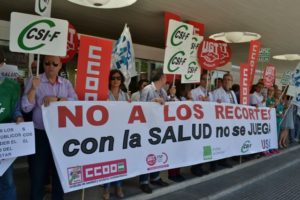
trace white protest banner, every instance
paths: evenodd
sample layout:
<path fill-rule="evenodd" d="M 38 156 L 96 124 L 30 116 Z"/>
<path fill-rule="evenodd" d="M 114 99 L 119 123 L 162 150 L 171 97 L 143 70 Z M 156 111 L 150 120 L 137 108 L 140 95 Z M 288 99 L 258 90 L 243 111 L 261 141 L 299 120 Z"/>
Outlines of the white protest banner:
<path fill-rule="evenodd" d="M 42 16 L 49 17 L 51 16 L 51 10 L 52 0 L 35 0 L 35 12 L 38 14 Z"/>
<path fill-rule="evenodd" d="M 299 62 L 292 74 L 292 85 L 297 86 L 295 87 L 300 87 L 300 64 Z"/>
<path fill-rule="evenodd" d="M 82 101 L 72 102 L 56 102 L 42 108 L 44 123 L 54 157 L 56 166 L 64 191 L 68 192 L 153 172 L 197 164 L 234 156 L 250 154 L 277 148 L 277 133 L 275 109 L 227 104 L 221 104 L 209 102 L 194 102 L 190 101 L 176 102 L 168 102 L 163 105 L 152 102 L 142 102 Z"/>
<path fill-rule="evenodd" d="M 292 104 L 297 105 L 299 108 L 300 106 L 300 88 L 298 87 L 296 87 L 295 93 L 294 97 L 292 101 Z"/>
<path fill-rule="evenodd" d="M 194 27 L 192 25 L 185 23 L 181 22 L 171 19 L 169 22 L 168 32 L 167 37 L 166 47 L 172 48 L 183 49 L 189 50 L 191 46 L 192 41 L 193 31 Z"/>
<path fill-rule="evenodd" d="M 65 20 L 50 18 L 42 17 L 34 15 L 12 12 L 11 14 L 10 37 L 9 47 L 12 52 L 32 53 L 48 55 L 62 56 L 66 55 L 67 44 L 68 26 L 68 22 Z"/>
<path fill-rule="evenodd" d="M 200 68 L 198 63 L 197 58 L 191 57 L 190 60 L 190 62 L 188 66 L 184 68 L 183 73 L 181 76 L 181 83 L 199 83 L 200 81 L 200 77 L 201 73 Z"/>
<path fill-rule="evenodd" d="M 283 73 L 280 83 L 285 86 L 290 84 L 292 76 L 292 72 L 291 71 L 287 71 Z"/>
<path fill-rule="evenodd" d="M 292 85 L 290 85 L 288 86 L 287 95 L 288 95 L 292 97 L 294 97 L 296 95 L 297 91 L 297 87 Z"/>
<path fill-rule="evenodd" d="M 0 178 L 8 168 L 14 161 L 16 158 L 11 158 L 9 159 L 5 159 L 1 160 L 0 158 Z"/>
<path fill-rule="evenodd" d="M 165 50 L 164 64 L 163 71 L 166 74 L 182 74 L 188 63 L 190 63 L 190 53 L 189 51 L 181 50 L 174 48 L 168 48 L 168 46 Z"/>
<path fill-rule="evenodd" d="M 34 130 L 33 123 L 31 122 L 24 122 L 19 124 L 13 123 L 6 123 L 0 124 L 0 159 L 4 159 L 22 156 L 33 154 L 35 153 L 35 143 Z"/>
<path fill-rule="evenodd" d="M 0 66 L 0 76 L 9 78 L 10 79 L 16 80 L 19 76 L 19 73 L 18 66 L 14 65 L 3 64 L 5 65 Z"/>

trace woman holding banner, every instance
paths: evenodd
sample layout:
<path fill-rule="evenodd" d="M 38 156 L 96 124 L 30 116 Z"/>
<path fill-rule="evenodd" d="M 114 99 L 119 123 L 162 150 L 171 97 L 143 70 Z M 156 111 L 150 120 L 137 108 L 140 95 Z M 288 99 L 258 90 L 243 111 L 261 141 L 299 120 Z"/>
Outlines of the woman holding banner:
<path fill-rule="evenodd" d="M 32 200 L 41 200 L 44 195 L 44 184 L 51 168 L 52 171 L 52 200 L 63 200 L 63 191 L 54 163 L 50 147 L 49 141 L 46 134 L 43 122 L 42 113 L 42 105 L 49 106 L 50 103 L 60 101 L 77 100 L 77 96 L 71 84 L 68 80 L 58 76 L 58 74 L 62 66 L 60 57 L 56 56 L 45 56 L 43 60 L 44 73 L 39 76 L 32 77 L 25 86 L 25 91 L 22 100 L 22 108 L 25 113 L 33 111 L 33 121 L 35 129 L 36 154 L 29 156 L 29 169 L 31 185 L 30 198 Z"/>
<path fill-rule="evenodd" d="M 109 101 L 128 101 L 128 99 L 127 95 L 123 90 L 126 88 L 124 84 L 125 78 L 121 71 L 116 69 L 114 69 L 110 71 L 109 80 Z M 116 194 L 119 198 L 123 198 L 124 196 L 124 192 L 123 194 L 121 183 L 122 185 L 122 181 L 116 181 L 112 183 L 114 183 L 116 187 Z M 108 184 L 104 184 L 104 188 L 103 199 L 105 200 L 109 200 L 110 198 L 110 183 L 106 183 Z"/>

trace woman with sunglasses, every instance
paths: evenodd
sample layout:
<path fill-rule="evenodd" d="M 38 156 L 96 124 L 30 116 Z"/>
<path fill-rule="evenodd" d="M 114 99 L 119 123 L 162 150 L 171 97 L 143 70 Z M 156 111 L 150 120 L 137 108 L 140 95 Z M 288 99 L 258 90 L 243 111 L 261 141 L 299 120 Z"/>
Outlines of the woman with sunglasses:
<path fill-rule="evenodd" d="M 128 101 L 128 99 L 127 95 L 124 91 L 126 90 L 126 88 L 124 84 L 125 79 L 121 71 L 116 69 L 114 69 L 110 71 L 109 78 L 109 101 Z M 122 190 L 122 185 L 121 187 L 122 182 L 120 181 L 116 181 L 111 184 L 114 184 L 116 187 L 116 193 L 117 197 L 122 198 L 124 197 L 124 194 Z M 105 200 L 109 200 L 110 198 L 110 183 L 106 183 L 108 184 L 104 184 L 104 188 L 103 199 Z"/>
<path fill-rule="evenodd" d="M 39 200 L 43 199 L 44 193 L 44 184 L 51 168 L 52 172 L 52 200 L 63 200 L 63 192 L 54 163 L 48 139 L 44 127 L 42 115 L 42 105 L 49 106 L 50 103 L 60 101 L 77 100 L 77 96 L 69 80 L 59 77 L 58 74 L 62 66 L 60 57 L 56 56 L 45 56 L 43 60 L 44 73 L 38 76 L 32 77 L 25 86 L 25 90 L 22 99 L 22 110 L 27 113 L 33 110 L 33 116 L 32 116 L 35 129 L 36 154 L 29 156 L 29 169 L 31 185 L 30 196 L 30 200 Z"/>

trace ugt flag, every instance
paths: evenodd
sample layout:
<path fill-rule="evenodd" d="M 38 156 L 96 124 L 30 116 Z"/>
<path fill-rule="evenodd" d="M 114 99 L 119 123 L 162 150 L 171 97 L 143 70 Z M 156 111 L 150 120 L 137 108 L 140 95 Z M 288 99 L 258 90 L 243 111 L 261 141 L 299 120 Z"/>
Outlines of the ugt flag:
<path fill-rule="evenodd" d="M 113 48 L 112 59 L 112 68 L 114 69 L 118 69 L 122 72 L 125 77 L 125 84 L 127 88 L 130 82 L 132 76 L 133 77 L 137 75 L 137 73 L 135 67 L 135 59 L 132 41 L 130 32 L 128 27 L 126 23 L 123 31 L 120 37 L 116 43 Z"/>

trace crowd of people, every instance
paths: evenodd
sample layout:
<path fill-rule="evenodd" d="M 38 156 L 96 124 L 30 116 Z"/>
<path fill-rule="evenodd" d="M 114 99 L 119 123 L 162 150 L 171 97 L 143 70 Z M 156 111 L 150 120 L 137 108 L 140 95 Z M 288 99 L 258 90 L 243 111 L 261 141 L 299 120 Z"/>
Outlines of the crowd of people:
<path fill-rule="evenodd" d="M 5 123 L 14 122 L 19 123 L 24 121 L 21 111 L 25 113 L 32 112 L 32 119 L 35 129 L 36 154 L 28 156 L 30 180 L 30 200 L 42 200 L 45 194 L 44 186 L 50 182 L 52 186 L 52 199 L 58 200 L 63 199 L 63 190 L 54 164 L 50 146 L 44 127 L 42 115 L 42 105 L 49 106 L 51 102 L 64 101 L 77 101 L 77 96 L 70 81 L 58 75 L 62 65 L 59 57 L 55 56 L 45 56 L 42 61 L 44 72 L 38 76 L 33 76 L 28 79 L 25 84 L 24 91 L 20 92 L 20 86 L 15 82 L 4 77 L 0 77 L 0 106 L 5 108 L 5 112 L 0 114 L 0 123 Z M 222 103 L 239 104 L 239 84 L 233 84 L 233 76 L 229 73 L 225 74 L 222 78 L 217 78 L 212 88 L 210 73 L 202 72 L 199 85 L 193 84 L 189 86 L 178 83 L 172 84 L 172 82 L 166 91 L 167 79 L 161 67 L 151 72 L 151 81 L 144 79 L 139 80 L 135 90 L 132 94 L 126 88 L 124 84 L 125 79 L 121 71 L 114 69 L 110 71 L 108 84 L 109 90 L 108 101 L 132 101 L 155 102 L 162 104 L 168 101 L 206 101 Z M 299 124 L 300 114 L 300 109 L 296 106 L 291 104 L 290 97 L 282 93 L 282 90 L 275 85 L 266 89 L 261 79 L 257 84 L 253 85 L 250 93 L 250 105 L 257 107 L 268 107 L 276 109 L 279 144 L 279 148 L 286 148 L 289 135 L 291 140 L 298 140 L 299 134 L 295 128 Z M 13 179 L 13 167 L 11 166 L 0 178 L 0 199 L 5 200 L 16 200 L 16 190 Z M 168 186 L 167 182 L 161 178 L 159 171 L 153 173 L 140 175 L 139 179 L 140 189 L 145 193 L 152 193 L 152 185 L 163 187 Z M 209 171 L 203 169 L 203 164 L 199 164 L 191 166 L 191 173 L 196 176 L 201 176 L 207 174 L 216 170 L 216 166 L 232 167 L 229 157 L 218 161 L 209 162 Z M 116 196 L 120 198 L 124 198 L 124 193 L 122 187 L 122 181 L 116 181 L 116 182 L 104 184 L 103 197 L 104 200 L 110 199 L 110 186 L 114 184 Z M 185 180 L 180 171 L 180 168 L 168 170 L 168 178 L 175 182 L 180 182 Z M 262 153 L 267 156 L 279 152 L 276 148 Z M 4 56 L 0 55 L 0 67 L 4 60 Z"/>

